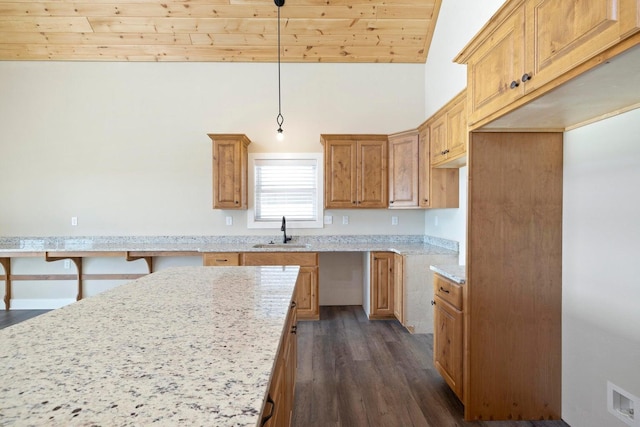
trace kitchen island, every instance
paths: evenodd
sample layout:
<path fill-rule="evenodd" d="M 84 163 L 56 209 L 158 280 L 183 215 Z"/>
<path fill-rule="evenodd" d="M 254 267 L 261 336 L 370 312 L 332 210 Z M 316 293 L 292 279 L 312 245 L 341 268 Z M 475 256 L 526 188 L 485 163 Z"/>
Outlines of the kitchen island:
<path fill-rule="evenodd" d="M 0 391 L 0 425 L 173 425 L 258 426 L 288 314 L 299 267 L 177 267 L 151 274 L 93 297 L 79 301 L 0 331 L 0 373 L 2 380 Z"/>

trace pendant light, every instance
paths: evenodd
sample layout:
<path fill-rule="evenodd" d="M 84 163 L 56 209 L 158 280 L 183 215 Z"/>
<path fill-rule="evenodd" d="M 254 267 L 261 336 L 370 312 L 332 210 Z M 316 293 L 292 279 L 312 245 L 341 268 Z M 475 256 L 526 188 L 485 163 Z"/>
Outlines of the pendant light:
<path fill-rule="evenodd" d="M 280 72 L 281 58 L 280 60 L 281 52 L 280 29 L 280 9 L 284 4 L 286 0 L 273 0 L 278 9 L 277 22 L 277 34 L 278 56 L 278 114 L 276 120 L 278 125 L 277 134 L 277 140 L 282 141 L 284 137 L 282 126 L 284 120 L 283 116 L 281 112 L 281 79 Z"/>

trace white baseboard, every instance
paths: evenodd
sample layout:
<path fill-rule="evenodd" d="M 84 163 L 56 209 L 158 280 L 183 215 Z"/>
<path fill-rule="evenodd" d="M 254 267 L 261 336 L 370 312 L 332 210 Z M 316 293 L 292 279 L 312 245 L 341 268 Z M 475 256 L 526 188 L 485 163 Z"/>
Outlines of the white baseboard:
<path fill-rule="evenodd" d="M 11 299 L 10 305 L 12 310 L 31 310 L 54 309 L 60 308 L 71 303 L 75 302 L 75 299 L 68 298 L 64 299 Z"/>

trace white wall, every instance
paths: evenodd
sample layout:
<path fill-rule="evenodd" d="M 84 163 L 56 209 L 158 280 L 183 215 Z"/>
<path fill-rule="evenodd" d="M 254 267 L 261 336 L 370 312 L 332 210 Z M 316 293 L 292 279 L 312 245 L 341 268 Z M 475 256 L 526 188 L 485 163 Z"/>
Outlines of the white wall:
<path fill-rule="evenodd" d="M 485 24 L 503 3 L 503 0 L 488 0 L 480 2 L 471 2 L 463 0 L 443 1 L 425 69 L 425 109 L 428 118 L 467 86 L 466 65 L 454 64 L 453 59 Z M 467 169 L 465 167 L 460 169 L 460 198 L 459 209 L 440 209 L 428 210 L 425 214 L 425 234 L 450 239 L 460 242 L 460 264 L 465 264 L 466 244 Z"/>
<path fill-rule="evenodd" d="M 211 210 L 211 142 L 206 133 L 245 133 L 252 141 L 249 152 L 322 152 L 319 133 L 392 133 L 412 128 L 424 120 L 424 64 L 282 64 L 282 106 L 286 139 L 282 144 L 275 140 L 277 106 L 277 69 L 276 64 L 212 63 L 0 62 L 0 236 L 113 235 L 247 235 L 245 212 Z M 351 211 L 349 227 L 336 220 L 331 227 L 303 233 L 334 234 L 369 234 L 372 226 L 397 234 L 424 234 L 424 213 L 420 211 L 394 211 L 401 221 L 397 227 L 389 227 L 391 214 L 387 210 Z M 224 226 L 227 214 L 234 217 L 234 226 Z M 78 227 L 70 226 L 70 217 L 78 216 Z"/>
<path fill-rule="evenodd" d="M 562 417 L 572 427 L 621 427 L 625 425 L 606 411 L 606 381 L 611 381 L 630 393 L 640 397 L 640 287 L 638 283 L 639 272 L 640 202 L 638 195 L 640 186 L 640 109 L 565 134 L 563 254 L 563 366 Z M 466 70 L 451 61 L 502 4 L 502 0 L 475 2 L 450 0 L 443 3 L 425 70 L 425 110 L 427 118 L 466 86 Z M 432 210 L 425 213 L 425 233 L 460 241 L 460 262 L 464 264 L 466 225 L 466 167 L 461 170 L 460 210 Z"/>
<path fill-rule="evenodd" d="M 563 417 L 570 425 L 584 427 L 625 426 L 606 411 L 607 380 L 640 397 L 640 253 L 638 246 L 640 239 L 640 145 L 637 138 L 640 133 L 640 109 L 616 117 L 565 133 L 563 221 L 563 409 Z M 636 418 L 640 409 L 636 407 Z"/>

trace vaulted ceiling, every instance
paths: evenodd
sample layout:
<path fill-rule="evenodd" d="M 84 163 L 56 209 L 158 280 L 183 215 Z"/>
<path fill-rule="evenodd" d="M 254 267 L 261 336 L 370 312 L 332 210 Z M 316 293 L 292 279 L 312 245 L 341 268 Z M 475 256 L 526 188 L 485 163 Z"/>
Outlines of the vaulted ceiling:
<path fill-rule="evenodd" d="M 272 62 L 277 60 L 277 8 L 271 0 L 14 0 L 0 2 L 0 60 L 175 61 Z M 425 63 L 441 0 L 287 0 L 281 10 L 281 53 L 283 62 L 373 62 Z"/>

